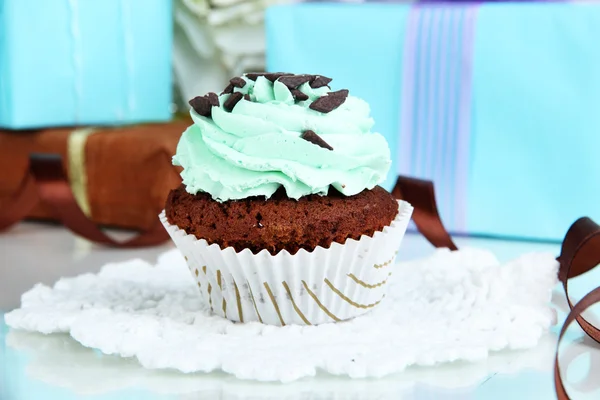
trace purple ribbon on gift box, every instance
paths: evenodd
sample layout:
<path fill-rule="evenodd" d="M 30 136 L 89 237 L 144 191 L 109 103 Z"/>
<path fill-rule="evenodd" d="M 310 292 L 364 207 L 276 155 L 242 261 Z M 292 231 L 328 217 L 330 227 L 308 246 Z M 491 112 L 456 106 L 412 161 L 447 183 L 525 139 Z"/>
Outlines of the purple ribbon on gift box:
<path fill-rule="evenodd" d="M 466 186 L 468 170 L 471 108 L 471 94 L 473 47 L 478 6 L 478 2 L 457 5 L 437 2 L 414 5 L 409 18 L 404 54 L 403 82 L 399 129 L 399 172 L 406 175 L 430 179 L 436 182 L 439 198 L 445 200 L 439 205 L 450 230 L 464 233 L 466 224 Z"/>

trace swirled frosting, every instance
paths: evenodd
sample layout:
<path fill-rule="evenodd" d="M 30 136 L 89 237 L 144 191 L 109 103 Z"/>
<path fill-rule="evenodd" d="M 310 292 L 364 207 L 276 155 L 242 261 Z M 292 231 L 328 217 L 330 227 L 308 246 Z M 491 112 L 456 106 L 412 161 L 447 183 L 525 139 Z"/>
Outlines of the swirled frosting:
<path fill-rule="evenodd" d="M 349 95 L 340 106 L 326 114 L 309 108 L 312 102 L 330 92 L 329 87 L 312 88 L 307 81 L 296 89 L 308 96 L 308 100 L 298 101 L 288 86 L 277 80 L 273 82 L 261 75 L 254 80 L 244 76 L 245 86 L 232 89 L 245 95 L 230 111 L 224 107 L 231 93 L 219 95 L 219 106 L 212 106 L 210 116 L 199 115 L 193 108 L 190 112 L 194 123 L 184 132 L 179 142 L 173 163 L 184 168 L 181 175 L 189 193 L 208 192 L 217 201 L 241 199 L 253 196 L 269 197 L 283 185 L 288 197 L 296 199 L 309 194 L 326 195 L 331 185 L 347 197 L 372 188 L 384 180 L 391 164 L 389 146 L 382 135 L 371 132 L 373 123 L 368 103 L 358 98 Z M 302 133 L 308 130 L 313 131 L 334 149 L 330 150 L 302 138 Z"/>

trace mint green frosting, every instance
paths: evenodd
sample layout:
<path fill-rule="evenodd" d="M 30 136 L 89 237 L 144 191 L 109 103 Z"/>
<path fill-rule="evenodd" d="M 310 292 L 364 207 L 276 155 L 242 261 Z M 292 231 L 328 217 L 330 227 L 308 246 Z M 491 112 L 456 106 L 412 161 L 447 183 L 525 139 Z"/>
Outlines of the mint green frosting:
<path fill-rule="evenodd" d="M 181 136 L 173 163 L 184 168 L 181 175 L 189 193 L 208 192 L 217 201 L 247 198 L 251 196 L 270 196 L 283 185 L 289 198 L 297 199 L 310 194 L 326 195 L 331 185 L 347 197 L 372 188 L 384 180 L 391 164 L 389 146 L 382 135 L 370 132 L 373 124 L 368 103 L 350 95 L 341 106 L 326 114 L 308 108 L 311 102 L 330 91 L 328 87 L 312 89 L 307 82 L 298 88 L 310 98 L 296 103 L 289 89 L 279 81 L 273 83 L 262 76 L 255 81 L 245 78 L 246 86 L 234 90 L 249 95 L 252 101 L 240 100 L 230 113 L 222 107 L 212 107 L 212 118 L 203 117 L 191 109 L 191 115 L 194 122 Z M 314 131 L 335 150 L 331 151 L 300 138 L 305 129 Z M 219 95 L 219 102 L 222 106 L 230 94 Z"/>

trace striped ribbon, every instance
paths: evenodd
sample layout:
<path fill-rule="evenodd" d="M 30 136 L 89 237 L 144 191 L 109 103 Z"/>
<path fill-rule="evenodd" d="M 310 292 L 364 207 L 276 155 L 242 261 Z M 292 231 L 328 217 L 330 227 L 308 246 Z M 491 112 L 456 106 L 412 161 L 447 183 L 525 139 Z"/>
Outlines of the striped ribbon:
<path fill-rule="evenodd" d="M 416 5 L 412 8 L 408 23 L 404 53 L 403 83 L 399 125 L 398 174 L 431 180 L 435 182 L 441 214 L 449 231 L 466 232 L 466 200 L 471 120 L 471 86 L 474 37 L 478 3 L 455 5 L 450 4 L 436 5 Z"/>

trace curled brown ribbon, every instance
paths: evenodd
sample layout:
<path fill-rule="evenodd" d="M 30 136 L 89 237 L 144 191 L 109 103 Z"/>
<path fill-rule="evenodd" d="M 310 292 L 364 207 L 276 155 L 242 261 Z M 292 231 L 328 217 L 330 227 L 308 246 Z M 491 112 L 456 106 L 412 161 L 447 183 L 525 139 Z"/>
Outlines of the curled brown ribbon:
<path fill-rule="evenodd" d="M 94 242 L 116 247 L 138 247 L 156 245 L 168 240 L 168 235 L 158 219 L 152 227 L 132 238 L 124 241 L 114 240 L 103 232 L 85 215 L 77 204 L 67 180 L 60 156 L 56 155 L 38 154 L 31 156 L 29 169 L 18 190 L 0 212 L 0 230 L 8 228 L 24 218 L 40 200 L 51 206 L 59 221 L 76 234 Z"/>
<path fill-rule="evenodd" d="M 396 198 L 405 200 L 412 205 L 414 209 L 412 218 L 418 230 L 430 243 L 439 248 L 448 248 L 454 251 L 458 249 L 454 243 L 450 235 L 444 226 L 439 213 L 436 200 L 433 182 L 404 176 L 399 176 L 395 186 L 392 191 L 392 195 Z"/>
<path fill-rule="evenodd" d="M 568 280 L 589 271 L 600 264 L 600 226 L 590 219 L 586 217 L 580 219 L 573 224 L 566 235 L 562 246 L 561 255 L 557 258 L 560 264 L 559 271 L 559 278 L 563 285 L 568 304 L 571 310 L 567 317 L 559 335 L 558 344 L 569 326 L 575 319 L 588 336 L 600 344 L 600 330 L 583 318 L 581 314 L 592 305 L 600 302 L 600 287 L 587 294 L 580 302 L 573 306 L 568 294 Z M 424 235 L 426 239 L 436 247 L 445 247 L 453 250 L 457 249 L 448 232 L 444 227 L 437 208 L 433 184 L 432 182 L 408 177 L 400 176 L 392 192 L 395 197 L 411 203 L 414 208 L 413 219 L 420 233 Z M 560 374 L 557 344 L 557 350 L 554 369 L 555 386 L 558 400 L 569 400 L 570 398 L 566 392 Z"/>
<path fill-rule="evenodd" d="M 575 320 L 589 337 L 600 344 L 600 330 L 582 317 L 582 313 L 591 306 L 600 302 L 600 286 L 584 296 L 574 307 L 569 297 L 568 290 L 568 279 L 577 276 L 589 271 L 600 264 L 600 226 L 587 217 L 578 220 L 571 226 L 563 242 L 561 253 L 558 259 L 560 264 L 559 273 L 559 278 L 563 285 L 568 305 L 571 310 L 564 323 L 558 339 L 558 345 L 570 324 Z M 570 400 L 561 378 L 557 347 L 554 370 L 554 380 L 558 400 Z"/>

